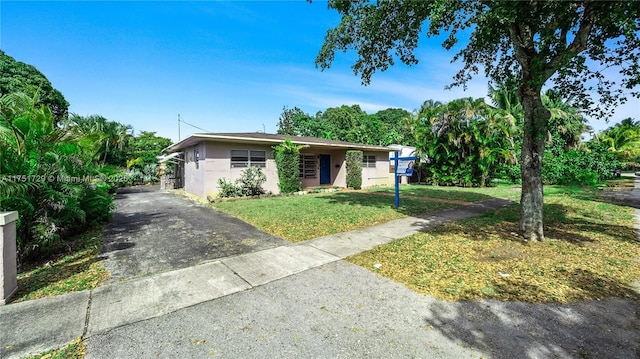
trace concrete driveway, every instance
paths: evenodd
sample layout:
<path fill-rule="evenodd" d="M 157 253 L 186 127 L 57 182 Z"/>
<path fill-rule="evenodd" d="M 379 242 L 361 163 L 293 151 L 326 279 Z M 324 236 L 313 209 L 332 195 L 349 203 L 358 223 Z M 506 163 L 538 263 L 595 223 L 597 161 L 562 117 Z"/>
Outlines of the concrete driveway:
<path fill-rule="evenodd" d="M 242 221 L 205 205 L 197 203 L 176 194 L 160 190 L 158 186 L 140 186 L 120 190 L 116 197 L 116 209 L 112 221 L 107 225 L 101 257 L 104 261 L 105 267 L 113 276 L 107 282 L 111 282 L 193 266 L 204 261 L 241 254 L 288 244 L 289 242 L 265 233 Z"/>

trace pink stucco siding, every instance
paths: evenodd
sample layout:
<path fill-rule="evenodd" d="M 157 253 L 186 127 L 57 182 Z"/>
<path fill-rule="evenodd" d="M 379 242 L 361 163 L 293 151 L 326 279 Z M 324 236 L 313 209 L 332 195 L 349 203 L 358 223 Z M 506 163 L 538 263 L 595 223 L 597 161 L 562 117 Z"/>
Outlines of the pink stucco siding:
<path fill-rule="evenodd" d="M 231 181 L 238 179 L 246 168 L 231 168 L 231 150 L 257 150 L 266 152 L 266 167 L 261 167 L 267 179 L 263 187 L 267 192 L 279 193 L 277 169 L 271 145 L 206 141 L 185 149 L 184 184 L 185 191 L 203 198 L 210 196 L 215 197 L 219 191 L 217 179 L 224 178 Z M 303 188 L 320 186 L 320 155 L 329 155 L 330 186 L 346 187 L 346 175 L 345 156 L 346 150 L 325 150 L 321 148 L 309 148 L 300 152 L 310 156 L 315 160 L 316 174 L 314 178 L 301 178 Z M 384 151 L 365 151 L 364 155 L 375 156 L 376 167 L 363 168 L 363 188 L 379 185 L 389 184 L 389 153 Z M 196 151 L 199 156 L 196 167 Z"/>

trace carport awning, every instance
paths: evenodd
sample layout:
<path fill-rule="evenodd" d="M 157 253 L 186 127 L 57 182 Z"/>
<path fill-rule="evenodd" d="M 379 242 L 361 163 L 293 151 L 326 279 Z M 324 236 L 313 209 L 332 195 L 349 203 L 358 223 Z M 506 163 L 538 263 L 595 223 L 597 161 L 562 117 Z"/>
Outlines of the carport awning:
<path fill-rule="evenodd" d="M 180 160 L 182 159 L 175 158 L 182 154 L 182 152 L 175 152 L 170 154 L 161 156 L 157 156 L 159 163 L 163 163 L 171 160 L 173 159 Z"/>

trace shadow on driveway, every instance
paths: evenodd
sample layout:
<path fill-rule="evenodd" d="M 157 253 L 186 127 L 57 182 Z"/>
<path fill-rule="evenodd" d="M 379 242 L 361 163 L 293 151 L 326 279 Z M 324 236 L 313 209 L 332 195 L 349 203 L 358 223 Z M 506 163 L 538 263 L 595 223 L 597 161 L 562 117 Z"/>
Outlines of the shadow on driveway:
<path fill-rule="evenodd" d="M 188 267 L 204 261 L 241 254 L 288 244 L 289 242 L 261 231 L 238 219 L 205 205 L 196 203 L 185 198 L 165 191 L 160 191 L 158 186 L 140 186 L 120 190 L 116 197 L 116 210 L 112 220 L 106 227 L 101 258 L 105 262 L 105 267 L 111 274 L 110 282 Z"/>

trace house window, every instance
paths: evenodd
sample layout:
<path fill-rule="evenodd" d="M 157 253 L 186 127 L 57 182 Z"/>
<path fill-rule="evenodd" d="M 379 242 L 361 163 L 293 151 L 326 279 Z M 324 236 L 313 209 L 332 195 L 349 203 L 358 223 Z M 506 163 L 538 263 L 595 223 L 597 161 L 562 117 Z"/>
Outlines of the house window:
<path fill-rule="evenodd" d="M 254 166 L 259 167 L 266 167 L 266 151 L 262 150 L 231 150 L 231 168 L 238 168 Z"/>
<path fill-rule="evenodd" d="M 300 154 L 299 167 L 300 178 L 316 178 L 316 156 L 311 154 Z"/>
<path fill-rule="evenodd" d="M 198 150 L 194 150 L 195 167 L 195 169 L 198 169 L 199 167 L 199 152 Z"/>
<path fill-rule="evenodd" d="M 363 162 L 362 164 L 363 168 L 375 168 L 376 166 L 376 156 L 372 155 L 364 155 L 363 158 Z"/>

